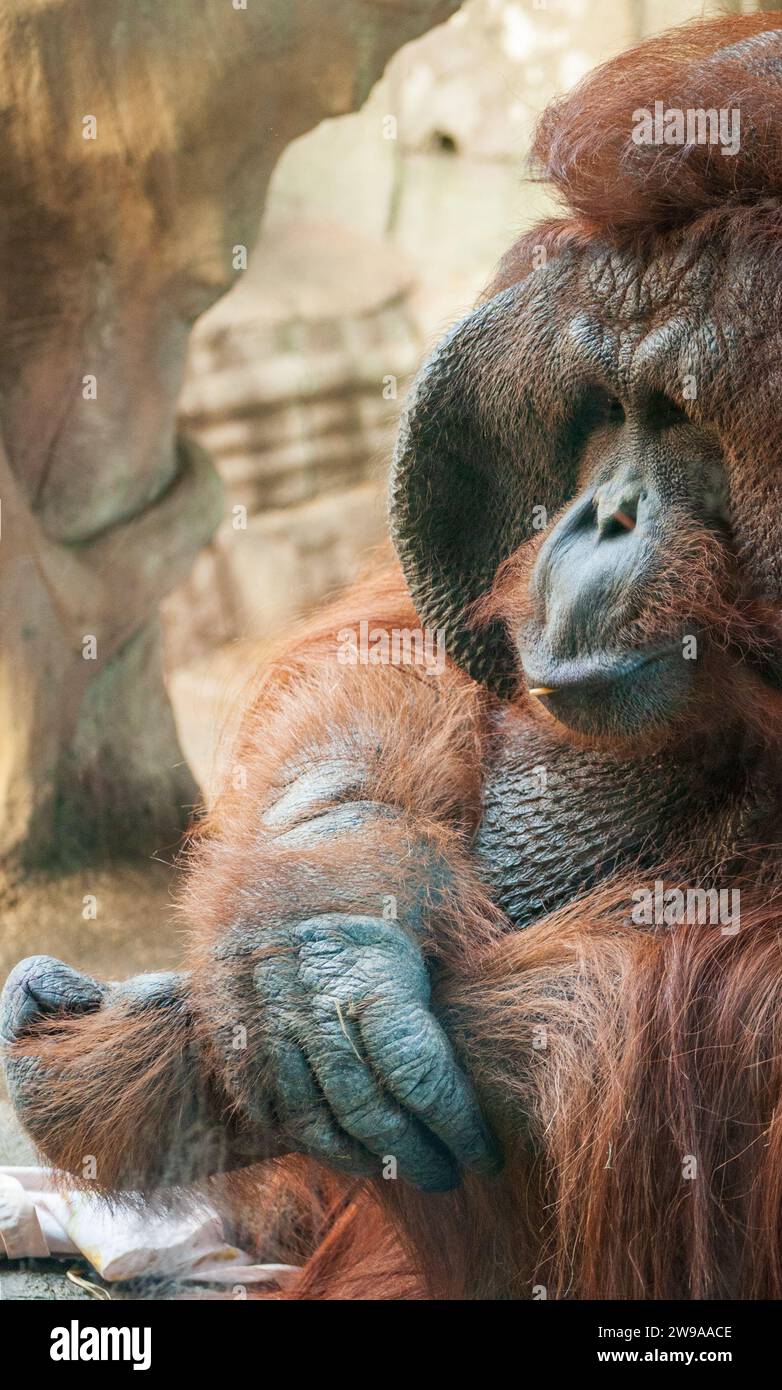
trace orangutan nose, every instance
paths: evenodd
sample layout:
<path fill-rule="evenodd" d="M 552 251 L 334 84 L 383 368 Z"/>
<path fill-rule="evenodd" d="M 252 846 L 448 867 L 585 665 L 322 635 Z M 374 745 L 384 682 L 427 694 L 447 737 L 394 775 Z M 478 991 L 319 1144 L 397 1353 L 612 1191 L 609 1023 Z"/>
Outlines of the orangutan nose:
<path fill-rule="evenodd" d="M 104 1001 L 108 988 L 53 957 L 38 955 L 24 959 L 15 966 L 8 977 L 0 997 L 0 1040 L 9 1044 L 42 1021 L 50 1018 L 96 1011 Z"/>
<path fill-rule="evenodd" d="M 645 501 L 647 497 L 646 489 L 640 480 L 621 479 L 616 483 L 609 483 L 606 487 L 599 490 L 594 499 L 599 539 L 607 539 L 624 531 L 633 531 L 637 525 L 639 508 Z"/>

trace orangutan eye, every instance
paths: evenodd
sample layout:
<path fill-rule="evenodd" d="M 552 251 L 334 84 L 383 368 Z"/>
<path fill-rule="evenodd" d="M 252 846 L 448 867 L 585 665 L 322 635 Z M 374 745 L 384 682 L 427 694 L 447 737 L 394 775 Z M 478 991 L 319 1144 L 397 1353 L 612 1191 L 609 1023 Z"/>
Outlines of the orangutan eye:
<path fill-rule="evenodd" d="M 604 428 L 615 427 L 624 424 L 626 417 L 624 406 L 617 396 L 599 386 L 591 391 L 584 404 L 584 422 L 588 433 Z"/>
<path fill-rule="evenodd" d="M 655 392 L 652 396 L 649 403 L 649 420 L 657 428 L 663 428 L 670 427 L 687 422 L 688 418 L 684 409 L 674 400 L 664 392 Z"/>

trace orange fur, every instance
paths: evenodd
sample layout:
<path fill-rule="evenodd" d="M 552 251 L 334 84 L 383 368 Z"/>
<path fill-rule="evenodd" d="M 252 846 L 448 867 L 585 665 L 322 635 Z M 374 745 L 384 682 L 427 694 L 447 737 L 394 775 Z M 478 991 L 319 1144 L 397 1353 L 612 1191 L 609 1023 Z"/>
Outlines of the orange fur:
<path fill-rule="evenodd" d="M 742 838 L 705 810 L 690 833 L 715 858 L 699 867 L 742 891 L 742 929 L 733 937 L 716 926 L 637 927 L 630 917 L 634 891 L 659 877 L 675 884 L 681 865 L 624 869 L 517 933 L 499 911 L 470 854 L 499 718 L 498 703 L 452 665 L 434 680 L 417 665 L 345 668 L 337 661 L 338 632 L 365 620 L 385 629 L 418 625 L 397 569 L 351 593 L 303 632 L 260 681 L 250 699 L 234 758 L 246 777 L 225 790 L 207 821 L 194 832 L 184 910 L 192 926 L 188 1007 L 135 1018 L 110 1012 L 50 1023 L 14 1047 L 43 1068 L 27 1121 L 50 1159 L 76 1171 L 85 1152 L 99 1154 L 98 1182 L 111 1191 L 174 1136 L 184 1066 L 228 1149 L 223 1167 L 242 1161 L 244 1084 L 230 1079 L 213 1038 L 222 1021 L 212 944 L 250 908 L 258 923 L 277 912 L 376 911 L 386 892 L 397 894 L 402 914 L 417 889 L 415 853 L 446 860 L 452 876 L 427 915 L 436 1010 L 474 1082 L 505 1155 L 504 1172 L 494 1180 L 468 1176 L 457 1192 L 431 1197 L 394 1182 L 357 1182 L 274 1152 L 266 1164 L 220 1179 L 224 1198 L 256 1232 L 260 1254 L 304 1263 L 302 1275 L 277 1299 L 528 1298 L 541 1285 L 551 1298 L 780 1298 L 782 1292 L 782 972 L 775 806 L 760 807 L 768 840 Z M 778 276 L 782 163 L 776 93 L 762 77 L 739 80 L 733 61 L 707 62 L 718 46 L 782 25 L 780 15 L 714 20 L 644 44 L 583 83 L 543 120 L 535 149 L 568 203 L 567 217 L 534 230 L 506 257 L 490 296 L 526 275 L 534 245 L 555 253 L 599 237 L 611 246 L 688 240 L 696 248 L 719 230 L 728 243 L 756 246 Z M 661 766 L 679 768 L 685 738 L 738 731 L 732 768 L 739 784 L 778 759 L 782 728 L 779 696 L 758 672 L 779 648 L 779 614 L 747 594 L 732 560 L 704 534 L 682 527 L 666 577 L 622 634 L 627 646 L 658 636 L 685 614 L 708 636 L 698 695 L 680 726 L 655 732 L 650 745 Z M 399 815 L 294 851 L 264 831 L 263 810 L 336 739 L 337 753 L 358 775 L 363 794 Z M 634 155 L 628 144 L 632 110 L 660 99 L 675 106 L 739 104 L 755 137 L 732 162 L 691 147 Z M 776 377 L 751 364 L 764 389 L 749 433 L 730 428 L 734 399 L 722 402 L 740 501 L 759 528 L 775 506 Z M 473 620 L 520 622 L 534 542 L 510 558 Z M 578 741 L 538 712 L 522 689 L 503 726 L 535 721 L 550 737 L 551 758 Z M 740 562 L 752 555 L 752 526 L 736 546 Z M 167 1176 L 165 1162 L 146 1162 L 151 1184 Z M 698 776 L 697 765 L 681 761 L 681 783 Z M 590 794 L 596 807 L 607 792 L 598 780 Z"/>

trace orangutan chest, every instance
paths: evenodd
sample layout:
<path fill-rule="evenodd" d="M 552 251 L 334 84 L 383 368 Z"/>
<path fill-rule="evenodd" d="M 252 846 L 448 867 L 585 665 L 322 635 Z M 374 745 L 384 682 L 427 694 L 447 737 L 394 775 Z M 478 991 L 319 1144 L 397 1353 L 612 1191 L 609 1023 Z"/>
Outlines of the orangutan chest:
<path fill-rule="evenodd" d="M 473 846 L 479 872 L 514 925 L 520 928 L 557 909 L 617 871 L 636 864 L 641 877 L 675 858 L 680 874 L 697 878 L 719 864 L 723 870 L 754 833 L 757 809 L 755 795 L 722 759 L 695 758 L 685 765 L 669 757 L 623 762 L 598 752 L 568 748 L 546 739 L 534 725 L 509 729 L 499 745 L 484 783 L 483 812 Z M 682 845 L 695 856 L 690 862 L 683 858 Z"/>

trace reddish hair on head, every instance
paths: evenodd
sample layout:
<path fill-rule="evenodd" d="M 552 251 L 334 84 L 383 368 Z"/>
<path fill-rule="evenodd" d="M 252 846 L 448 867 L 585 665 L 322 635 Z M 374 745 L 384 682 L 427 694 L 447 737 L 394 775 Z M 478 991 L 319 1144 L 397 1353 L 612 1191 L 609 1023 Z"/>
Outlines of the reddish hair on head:
<path fill-rule="evenodd" d="M 623 239 L 689 225 L 714 209 L 736 208 L 779 197 L 782 192 L 782 12 L 699 20 L 652 37 L 589 73 L 572 91 L 549 107 L 539 123 L 532 152 L 570 210 L 585 220 L 595 231 Z M 657 102 L 664 111 L 739 111 L 740 140 L 736 153 L 728 154 L 713 143 L 642 144 L 632 138 L 641 111 L 654 113 Z"/>

